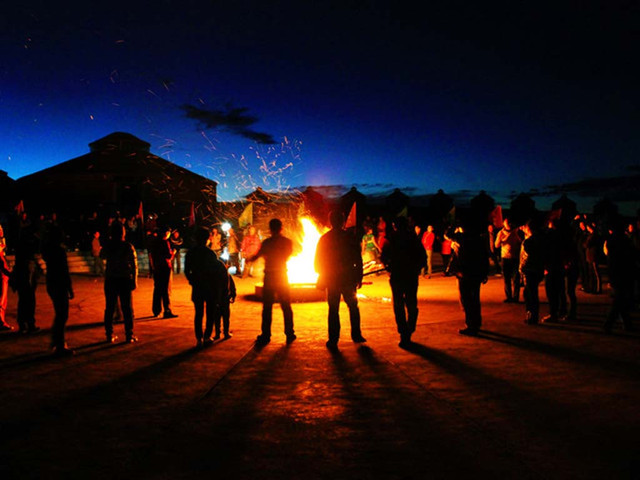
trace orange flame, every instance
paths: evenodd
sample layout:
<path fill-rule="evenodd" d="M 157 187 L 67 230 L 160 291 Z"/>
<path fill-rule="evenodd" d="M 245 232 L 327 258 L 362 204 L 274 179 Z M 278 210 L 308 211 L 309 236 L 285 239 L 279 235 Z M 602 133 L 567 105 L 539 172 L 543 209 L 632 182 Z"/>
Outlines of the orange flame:
<path fill-rule="evenodd" d="M 302 246 L 302 251 L 289 259 L 287 263 L 289 284 L 312 284 L 316 283 L 318 276 L 314 268 L 314 262 L 317 245 L 320 238 L 324 232 L 321 232 L 310 219 L 306 217 L 299 218 L 303 231 L 301 244 Z"/>

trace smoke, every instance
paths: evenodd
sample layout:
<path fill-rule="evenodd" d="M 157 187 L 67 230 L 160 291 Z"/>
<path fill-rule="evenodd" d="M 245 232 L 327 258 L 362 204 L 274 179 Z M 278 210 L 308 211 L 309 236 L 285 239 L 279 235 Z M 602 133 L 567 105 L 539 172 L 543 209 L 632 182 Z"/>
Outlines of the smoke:
<path fill-rule="evenodd" d="M 227 132 L 237 135 L 263 145 L 272 145 L 277 143 L 271 134 L 259 132 L 249 128 L 259 120 L 257 117 L 248 114 L 248 108 L 244 107 L 234 107 L 228 106 L 223 110 L 209 110 L 188 104 L 181 107 L 184 112 L 186 117 L 195 120 L 203 127 Z"/>

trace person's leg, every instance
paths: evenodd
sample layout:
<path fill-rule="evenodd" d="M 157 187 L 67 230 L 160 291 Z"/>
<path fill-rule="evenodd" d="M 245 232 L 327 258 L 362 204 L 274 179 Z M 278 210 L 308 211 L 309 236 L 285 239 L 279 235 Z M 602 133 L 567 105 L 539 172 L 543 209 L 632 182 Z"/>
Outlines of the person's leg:
<path fill-rule="evenodd" d="M 577 300 L 576 291 L 579 273 L 579 269 L 575 266 L 572 265 L 566 272 L 566 284 L 567 294 L 569 301 L 569 306 L 567 318 L 570 320 L 575 320 L 577 316 Z"/>
<path fill-rule="evenodd" d="M 221 312 L 222 322 L 223 331 L 224 335 L 228 337 L 230 333 L 230 306 L 229 301 L 223 301 L 219 307 Z"/>
<path fill-rule="evenodd" d="M 403 337 L 409 334 L 407 324 L 405 306 L 405 293 L 401 282 L 394 278 L 390 283 L 392 293 L 393 309 L 398 333 Z"/>
<path fill-rule="evenodd" d="M 418 283 L 418 278 L 408 280 L 405 289 L 405 297 L 407 313 L 407 333 L 409 336 L 413 334 L 416 328 L 418 315 L 418 303 L 417 299 Z"/>
<path fill-rule="evenodd" d="M 162 285 L 161 277 L 157 271 L 158 270 L 154 270 L 153 275 L 153 282 L 152 305 L 152 310 L 153 316 L 158 316 L 162 311 Z"/>
<path fill-rule="evenodd" d="M 341 292 L 337 289 L 332 289 L 327 290 L 328 316 L 328 341 L 331 343 L 338 343 L 341 328 L 339 316 L 339 307 Z"/>
<path fill-rule="evenodd" d="M 293 314 L 291 305 L 290 288 L 288 283 L 283 283 L 280 287 L 278 291 L 278 295 L 284 319 L 284 330 L 288 340 L 295 338 L 294 326 L 293 319 Z"/>
<path fill-rule="evenodd" d="M 275 299 L 275 292 L 267 282 L 265 277 L 265 281 L 263 289 L 263 299 L 261 334 L 262 340 L 267 341 L 269 340 L 271 335 L 272 313 L 273 306 Z"/>
<path fill-rule="evenodd" d="M 9 277 L 5 275 L 0 275 L 0 326 L 6 327 L 6 329 L 10 328 L 6 322 L 6 313 L 8 302 L 8 291 L 9 287 L 8 285 L 9 281 Z"/>
<path fill-rule="evenodd" d="M 113 335 L 113 320 L 116 303 L 118 299 L 118 294 L 112 279 L 106 278 L 104 283 L 105 303 L 104 319 L 105 331 L 108 341 Z"/>
<path fill-rule="evenodd" d="M 204 339 L 206 340 L 211 338 L 214 327 L 215 320 L 219 318 L 220 314 L 218 306 L 214 298 L 206 298 L 206 324 L 204 334 Z"/>
<path fill-rule="evenodd" d="M 503 258 L 502 262 L 503 264 L 503 278 L 505 298 L 508 301 L 513 301 L 514 296 L 513 287 L 514 267 L 514 263 L 511 259 L 507 258 Z"/>
<path fill-rule="evenodd" d="M 134 329 L 133 320 L 132 293 L 128 280 L 119 282 L 118 294 L 122 310 L 126 337 L 129 339 L 133 338 L 133 327 Z"/>
<path fill-rule="evenodd" d="M 350 324 L 351 328 L 351 339 L 357 342 L 362 342 L 364 338 L 361 331 L 361 320 L 360 311 L 358 306 L 357 293 L 357 289 L 353 287 L 342 290 L 342 294 L 349 311 Z"/>
<path fill-rule="evenodd" d="M 205 303 L 203 297 L 200 292 L 192 291 L 192 300 L 194 307 L 194 331 L 197 342 L 203 340 L 202 322 L 204 314 Z M 207 314 L 207 322 L 210 321 Z"/>

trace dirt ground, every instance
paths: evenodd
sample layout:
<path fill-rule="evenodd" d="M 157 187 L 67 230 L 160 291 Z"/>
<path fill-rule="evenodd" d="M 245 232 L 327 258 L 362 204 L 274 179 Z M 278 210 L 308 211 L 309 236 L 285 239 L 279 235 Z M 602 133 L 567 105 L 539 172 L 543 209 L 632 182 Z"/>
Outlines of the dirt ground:
<path fill-rule="evenodd" d="M 120 342 L 104 343 L 102 279 L 76 275 L 66 340 L 77 354 L 63 360 L 52 356 L 49 349 L 52 308 L 43 284 L 37 291 L 37 320 L 43 331 L 28 336 L 13 332 L 0 335 L 1 390 L 0 437 L 0 473 L 3 478 L 202 478 L 224 475 L 228 478 L 497 478 L 640 478 L 640 334 L 623 332 L 619 324 L 610 336 L 600 329 L 611 298 L 579 292 L 578 322 L 528 326 L 523 323 L 524 305 L 503 303 L 502 278 L 494 277 L 482 288 L 483 330 L 477 339 L 458 335 L 464 323 L 454 279 L 438 275 L 420 282 L 418 327 L 412 349 L 399 349 L 387 275 L 372 276 L 359 292 L 363 334 L 369 342 L 359 346 L 350 341 L 347 307 L 341 306 L 342 334 L 338 353 L 325 348 L 327 307 L 323 301 L 293 304 L 297 341 L 286 346 L 281 311 L 275 306 L 272 343 L 260 349 L 253 344 L 260 327 L 261 304 L 253 298 L 255 279 L 236 279 L 239 295 L 232 309 L 232 339 L 218 341 L 205 350 L 195 348 L 190 288 L 181 274 L 174 278 L 172 301 L 176 319 L 164 320 L 151 317 L 152 280 L 142 277 L 134 294 L 136 344 L 125 344 L 122 323 L 115 326 Z M 7 320 L 15 326 L 16 297 L 11 293 Z"/>

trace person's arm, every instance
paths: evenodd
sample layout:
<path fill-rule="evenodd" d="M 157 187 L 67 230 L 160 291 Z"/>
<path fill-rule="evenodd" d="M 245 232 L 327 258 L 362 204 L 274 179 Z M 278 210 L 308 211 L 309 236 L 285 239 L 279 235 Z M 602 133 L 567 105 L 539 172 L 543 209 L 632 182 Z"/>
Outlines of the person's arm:
<path fill-rule="evenodd" d="M 133 245 L 129 244 L 130 250 L 130 262 L 133 270 L 132 275 L 131 290 L 135 290 L 137 288 L 138 266 L 137 253 Z"/>

